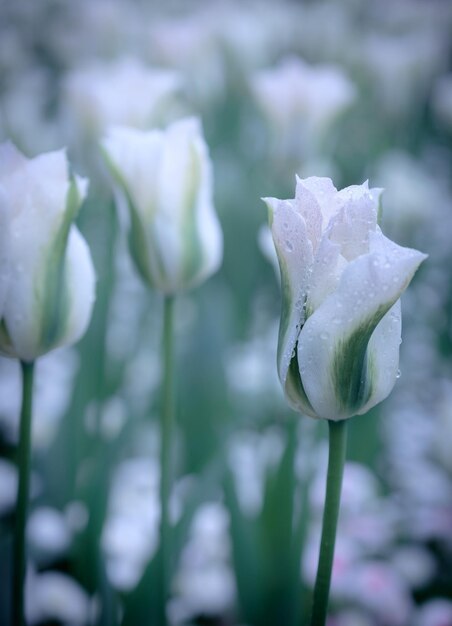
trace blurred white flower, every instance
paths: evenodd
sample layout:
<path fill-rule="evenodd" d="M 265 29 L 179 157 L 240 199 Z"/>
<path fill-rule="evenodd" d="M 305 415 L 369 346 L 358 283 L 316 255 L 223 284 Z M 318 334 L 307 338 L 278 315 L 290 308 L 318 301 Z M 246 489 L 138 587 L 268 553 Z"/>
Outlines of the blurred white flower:
<path fill-rule="evenodd" d="M 103 153 L 120 191 L 126 196 L 130 214 L 129 244 L 132 257 L 139 272 L 147 284 L 166 293 L 173 293 L 198 285 L 218 269 L 222 259 L 223 240 L 220 225 L 213 206 L 213 185 L 211 163 L 199 120 L 195 118 L 186 118 L 173 123 L 164 131 L 143 132 L 123 127 L 111 128 L 103 142 Z"/>
<path fill-rule="evenodd" d="M 381 104 L 386 115 L 397 118 L 403 115 L 409 115 L 419 110 L 427 98 L 427 94 L 435 75 L 441 71 L 445 57 L 444 53 L 448 42 L 441 37 L 441 33 L 437 33 L 433 30 L 415 30 L 404 34 L 387 34 L 373 32 L 358 43 L 355 50 L 357 64 L 371 85 L 375 99 Z"/>
<path fill-rule="evenodd" d="M 344 609 L 334 614 L 334 616 L 327 621 L 328 626 L 375 626 L 375 619 L 363 609 Z"/>
<path fill-rule="evenodd" d="M 271 230 L 268 225 L 262 225 L 258 232 L 258 243 L 260 250 L 265 258 L 268 260 L 273 267 L 278 281 L 280 280 L 280 271 L 278 259 L 275 247 L 273 243 L 272 235 Z"/>
<path fill-rule="evenodd" d="M 64 513 L 66 521 L 68 527 L 72 533 L 77 533 L 82 531 L 86 526 L 89 520 L 89 512 L 86 506 L 83 502 L 79 501 L 71 501 L 66 505 Z"/>
<path fill-rule="evenodd" d="M 94 302 L 95 280 L 94 269 L 88 247 L 73 221 L 86 191 L 86 181 L 69 177 L 67 160 L 64 151 L 50 152 L 28 160 L 10 142 L 0 145 L 0 194 L 10 209 L 11 217 L 9 237 L 11 274 L 7 289 L 7 298 L 2 317 L 0 340 L 0 352 L 29 362 L 57 347 L 74 343 L 84 334 L 89 323 Z"/>
<path fill-rule="evenodd" d="M 311 66 L 296 56 L 283 59 L 277 67 L 256 72 L 251 80 L 251 87 L 256 100 L 268 123 L 279 151 L 287 157 L 303 155 L 309 157 L 316 153 L 331 129 L 333 123 L 352 103 L 356 97 L 356 89 L 341 67 L 329 65 Z"/>
<path fill-rule="evenodd" d="M 279 383 L 274 364 L 276 357 L 276 339 L 278 330 L 276 322 L 272 322 L 268 328 L 264 328 L 248 341 L 231 346 L 227 353 L 225 361 L 227 380 L 233 394 L 248 395 L 252 400 L 258 395 L 279 399 L 281 395 Z"/>
<path fill-rule="evenodd" d="M 391 560 L 395 568 L 405 579 L 412 589 L 416 589 L 425 585 L 431 580 L 436 571 L 436 566 L 435 561 L 432 555 L 427 549 L 420 545 L 413 544 L 407 545 L 396 546 L 392 552 Z"/>
<path fill-rule="evenodd" d="M 102 63 L 96 62 L 83 68 L 75 69 L 66 76 L 63 87 L 63 99 L 70 118 L 67 123 L 71 125 L 75 140 L 81 129 L 88 137 L 97 138 L 111 125 L 124 125 L 146 129 L 159 124 L 164 119 L 169 105 L 174 99 L 181 86 L 180 75 L 172 71 L 147 67 L 138 60 L 131 58 L 122 58 L 114 63 Z"/>
<path fill-rule="evenodd" d="M 78 356 L 72 348 L 54 351 L 40 358 L 35 373 L 34 398 L 32 433 L 33 448 L 46 449 L 52 441 L 59 423 L 69 405 L 74 378 L 77 372 L 79 363 Z M 17 440 L 19 428 L 19 424 L 21 389 L 21 381 L 20 370 L 16 362 L 10 359 L 0 358 L 0 428 L 7 439 L 13 441 Z"/>
<path fill-rule="evenodd" d="M 355 462 L 346 462 L 344 470 L 343 488 L 341 499 L 341 514 L 339 519 L 338 534 L 342 536 L 345 541 L 349 541 L 361 555 L 366 556 L 377 554 L 390 548 L 396 539 L 399 519 L 397 508 L 389 498 L 384 498 L 381 494 L 381 487 L 376 477 L 368 467 Z M 315 467 L 310 484 L 310 499 L 313 525 L 319 531 L 325 494 L 325 477 L 327 469 L 327 448 L 318 446 L 310 451 L 315 461 Z"/>
<path fill-rule="evenodd" d="M 228 452 L 228 460 L 230 469 L 234 477 L 237 494 L 240 505 L 245 514 L 251 516 L 258 515 L 262 507 L 265 483 L 270 472 L 277 467 L 283 453 L 285 444 L 283 435 L 277 428 L 267 430 L 262 435 L 251 431 L 238 433 L 232 440 Z"/>
<path fill-rule="evenodd" d="M 437 254 L 431 242 L 436 233 L 435 228 L 437 222 L 443 223 L 444 213 L 450 202 L 443 183 L 439 178 L 432 175 L 422 163 L 414 159 L 410 154 L 400 151 L 387 151 L 377 164 L 375 177 L 379 185 L 385 189 L 382 199 L 382 212 L 381 221 L 383 229 L 392 237 L 396 238 L 405 244 L 419 245 L 423 243 L 431 249 L 433 255 Z"/>
<path fill-rule="evenodd" d="M 118 394 L 107 399 L 101 408 L 100 423 L 100 433 L 107 441 L 115 439 L 118 436 L 127 420 L 128 415 L 126 403 Z"/>
<path fill-rule="evenodd" d="M 224 506 L 219 503 L 204 503 L 196 513 L 191 526 L 189 539 L 183 550 L 174 583 L 175 596 L 170 605 L 170 613 L 176 623 L 186 620 L 198 615 L 216 615 L 221 614 L 233 607 L 235 598 L 235 583 L 230 561 L 229 518 Z"/>
<path fill-rule="evenodd" d="M 102 535 L 102 546 L 106 559 L 107 573 L 113 587 L 122 591 L 129 591 L 136 586 L 145 568 L 158 546 L 158 531 L 160 516 L 159 489 L 159 468 L 155 459 L 135 458 L 122 462 L 118 467 L 114 476 L 110 494 L 107 517 Z"/>
<path fill-rule="evenodd" d="M 424 603 L 417 612 L 413 624 L 416 626 L 450 626 L 452 623 L 452 601 L 444 598 L 435 598 Z"/>
<path fill-rule="evenodd" d="M 373 505 L 378 498 L 380 489 L 377 479 L 370 469 L 363 465 L 356 462 L 347 461 L 345 465 L 344 472 L 341 499 L 341 514 L 352 514 L 361 513 L 366 506 Z M 325 483 L 326 457 L 325 462 L 320 464 L 323 470 L 318 472 L 310 488 L 311 500 L 311 505 L 318 512 L 323 512 L 325 492 Z"/>
<path fill-rule="evenodd" d="M 382 562 L 376 561 L 366 561 L 368 562 L 355 563 L 353 567 L 347 570 L 346 580 L 343 584 L 348 599 L 371 612 L 378 622 L 389 624 L 393 626 L 406 626 L 409 622 L 413 607 L 410 591 L 404 580 L 394 569 Z"/>
<path fill-rule="evenodd" d="M 438 419 L 439 423 L 434 435 L 433 448 L 432 453 L 437 452 L 439 460 L 449 472 L 452 480 L 452 459 L 450 453 L 450 446 L 448 446 L 452 440 L 452 381 L 446 380 L 441 386 L 441 393 L 438 404 Z"/>
<path fill-rule="evenodd" d="M 362 559 L 363 554 L 360 546 L 339 532 L 336 540 L 332 572 L 331 593 L 333 597 L 342 598 L 348 593 L 348 574 Z M 318 564 L 318 558 L 320 546 L 320 525 L 316 528 L 312 529 L 307 539 L 303 554 L 302 567 L 302 575 L 304 580 L 312 587 L 314 586 Z"/>
<path fill-rule="evenodd" d="M 54 557 L 59 556 L 67 551 L 73 538 L 64 515 L 56 509 L 42 506 L 35 509 L 29 517 L 27 524 L 27 538 L 32 551 L 35 556 L 41 563 L 51 561 Z"/>
<path fill-rule="evenodd" d="M 451 541 L 452 503 L 451 477 L 448 465 L 443 464 L 439 440 L 447 441 L 447 430 L 442 423 L 442 407 L 450 402 L 448 394 L 449 384 L 436 378 L 430 380 L 427 388 L 408 385 L 406 390 L 391 408 L 390 418 L 384 421 L 384 439 L 387 451 L 388 467 L 388 476 L 400 515 L 400 521 L 407 537 L 414 541 L 427 541 L 432 540 Z M 422 398 L 422 389 L 429 389 L 426 397 Z M 413 389 L 417 392 L 414 396 Z"/>
<path fill-rule="evenodd" d="M 188 95 L 199 107 L 213 102 L 223 93 L 225 85 L 225 70 L 217 35 L 218 25 L 218 15 L 205 10 L 196 10 L 181 16 L 161 17 L 151 22 L 148 39 L 150 56 L 156 62 L 178 71 L 184 78 L 184 82 Z"/>
<path fill-rule="evenodd" d="M 68 626 L 85 626 L 89 623 L 90 613 L 90 599 L 86 591 L 72 578 L 59 572 L 51 571 L 39 574 L 29 570 L 26 581 L 26 611 L 27 621 L 32 624 L 48 621 L 58 621 Z"/>

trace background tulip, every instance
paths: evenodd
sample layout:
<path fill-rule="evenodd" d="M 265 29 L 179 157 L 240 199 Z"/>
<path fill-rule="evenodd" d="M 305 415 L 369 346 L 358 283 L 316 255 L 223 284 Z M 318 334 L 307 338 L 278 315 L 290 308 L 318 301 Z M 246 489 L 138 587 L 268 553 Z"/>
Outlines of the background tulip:
<path fill-rule="evenodd" d="M 10 266 L 10 274 L 6 288 L 6 298 L 0 326 L 0 352 L 30 362 L 55 347 L 74 343 L 83 335 L 89 322 L 94 301 L 95 274 L 87 244 L 76 227 L 72 223 L 86 191 L 86 181 L 69 177 L 65 151 L 50 152 L 29 160 L 10 143 L 4 143 L 0 148 L 0 189 L 2 200 L 10 213 L 8 231 L 9 259 L 1 258 L 0 275 L 4 275 Z"/>
<path fill-rule="evenodd" d="M 400 296 L 407 286 L 425 255 L 413 249 L 398 246 L 383 235 L 377 223 L 380 189 L 368 189 L 367 183 L 337 191 L 329 178 L 313 177 L 297 181 L 295 200 L 267 199 L 273 236 L 281 271 L 283 298 L 278 350 L 279 376 L 289 402 L 295 409 L 314 417 L 338 420 L 364 413 L 390 393 L 397 376 L 401 335 Z"/>
<path fill-rule="evenodd" d="M 10 256 L 9 227 L 9 208 L 7 204 L 6 198 L 4 195 L 0 195 L 0 320 L 2 316 L 5 303 L 10 274 Z"/>
<path fill-rule="evenodd" d="M 213 207 L 211 164 L 198 119 L 190 118 L 175 122 L 164 131 L 156 130 L 145 132 L 120 127 L 111 129 L 103 143 L 104 156 L 121 190 L 125 194 L 130 212 L 130 226 L 129 239 L 131 254 L 141 275 L 149 285 L 167 293 L 172 293 L 195 286 L 212 274 L 219 266 L 222 256 L 222 236 L 220 226 Z"/>

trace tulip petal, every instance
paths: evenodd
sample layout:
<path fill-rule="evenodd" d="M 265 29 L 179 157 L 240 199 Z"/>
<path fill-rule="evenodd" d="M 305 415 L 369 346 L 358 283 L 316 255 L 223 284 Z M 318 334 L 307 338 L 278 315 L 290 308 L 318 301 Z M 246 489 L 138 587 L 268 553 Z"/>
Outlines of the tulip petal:
<path fill-rule="evenodd" d="M 370 253 L 359 257 L 349 263 L 342 275 L 336 292 L 329 296 L 323 303 L 307 320 L 298 339 L 298 360 L 304 388 L 311 404 L 319 417 L 336 420 L 349 417 L 371 406 L 370 401 L 382 395 L 375 391 L 377 379 L 375 369 L 385 361 L 383 351 L 375 357 L 375 339 L 372 347 L 372 336 L 379 323 L 395 304 L 409 283 L 419 265 L 426 257 L 418 251 L 398 246 L 382 235 L 379 229 L 374 233 L 370 233 Z M 386 331 L 384 327 L 377 336 L 383 338 Z M 391 351 L 387 358 L 393 360 L 395 351 Z"/>
<path fill-rule="evenodd" d="M 10 212 L 8 202 L 6 196 L 0 186 L 0 320 L 2 319 L 11 273 L 11 261 L 10 238 Z"/>
<path fill-rule="evenodd" d="M 168 140 L 164 143 L 160 166 L 158 194 L 159 210 L 156 216 L 155 226 L 157 238 L 162 242 L 161 249 L 168 292 L 177 289 L 182 284 L 188 286 L 200 271 L 203 261 L 203 254 L 197 221 L 198 197 L 203 184 L 205 170 L 202 166 L 202 157 L 194 143 L 201 130 L 198 120 L 194 118 L 189 118 L 174 123 L 168 130 Z"/>
<path fill-rule="evenodd" d="M 65 260 L 69 234 L 71 227 L 80 207 L 81 201 L 79 181 L 73 178 L 68 191 L 65 210 L 62 221 L 51 246 L 48 247 L 48 254 L 46 260 L 46 269 L 42 274 L 45 280 L 42 286 L 42 306 L 40 310 L 40 344 L 45 351 L 58 344 L 65 333 L 66 319 L 70 309 L 69 297 L 65 277 Z"/>
<path fill-rule="evenodd" d="M 272 233 L 280 267 L 282 295 L 282 307 L 278 343 L 278 374 L 285 389 L 290 364 L 295 350 L 298 336 L 305 317 L 304 307 L 306 300 L 309 277 L 309 271 L 313 258 L 312 245 L 308 237 L 305 220 L 293 207 L 292 202 L 266 198 L 264 200 L 269 208 Z"/>
<path fill-rule="evenodd" d="M 372 371 L 373 381 L 371 393 L 367 402 L 356 414 L 364 414 L 371 408 L 386 398 L 392 390 L 396 381 L 397 377 L 399 362 L 399 351 L 401 340 L 401 332 L 402 328 L 401 315 L 401 303 L 399 299 L 383 317 L 375 329 L 372 335 L 367 349 L 368 359 L 372 364 Z"/>
<path fill-rule="evenodd" d="M 128 235 L 130 253 L 142 278 L 151 286 L 158 286 L 164 282 L 164 267 L 159 247 L 151 244 L 156 236 L 155 227 L 152 217 L 156 213 L 155 179 L 159 165 L 160 137 L 157 131 L 145 134 L 135 130 L 121 127 L 113 127 L 100 148 L 106 164 L 120 191 L 125 196 L 130 216 L 130 229 Z"/>
<path fill-rule="evenodd" d="M 307 317 L 309 317 L 315 309 L 317 309 L 327 296 L 331 294 L 336 288 L 342 272 L 346 266 L 346 262 L 340 253 L 340 245 L 331 241 L 326 233 L 320 242 L 316 253 L 311 275 L 306 310 Z"/>
<path fill-rule="evenodd" d="M 125 128 L 112 128 L 103 143 L 103 153 L 107 163 L 121 189 L 126 195 L 131 217 L 129 240 L 131 252 L 139 271 L 148 284 L 166 293 L 171 293 L 192 287 L 200 282 L 218 268 L 222 257 L 222 235 L 220 225 L 213 206 L 212 175 L 208 150 L 202 135 L 200 123 L 197 118 L 186 118 L 171 124 L 166 131 L 154 130 L 147 133 Z"/>
<path fill-rule="evenodd" d="M 64 322 L 64 335 L 60 335 L 59 345 L 64 338 L 64 343 L 72 344 L 79 340 L 84 334 L 89 324 L 95 299 L 95 286 L 96 280 L 94 267 L 89 247 L 77 227 L 73 225 L 69 233 L 65 261 L 65 287 L 69 303 Z"/>
<path fill-rule="evenodd" d="M 309 228 L 309 232 L 314 236 L 311 240 L 315 249 L 321 233 L 328 224 L 330 220 L 336 213 L 339 207 L 337 197 L 338 193 L 330 178 L 313 176 L 305 179 L 296 178 L 296 200 L 299 202 L 300 210 L 307 223 L 313 221 Z"/>
<path fill-rule="evenodd" d="M 338 192 L 337 196 L 340 202 L 344 202 L 337 214 L 332 218 L 328 228 L 330 241 L 340 245 L 341 254 L 348 262 L 369 251 L 369 235 L 376 230 L 377 222 L 378 200 L 365 183 L 364 185 L 348 187 Z"/>

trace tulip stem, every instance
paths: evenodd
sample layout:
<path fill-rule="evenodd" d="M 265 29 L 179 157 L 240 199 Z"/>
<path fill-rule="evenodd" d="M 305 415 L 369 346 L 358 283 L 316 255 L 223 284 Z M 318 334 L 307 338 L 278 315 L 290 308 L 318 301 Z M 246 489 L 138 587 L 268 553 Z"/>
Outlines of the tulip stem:
<path fill-rule="evenodd" d="M 161 613 L 162 624 L 166 624 L 166 603 L 169 597 L 169 590 L 171 574 L 171 532 L 169 514 L 169 503 L 171 486 L 172 450 L 172 435 L 174 419 L 174 355 L 173 336 L 174 296 L 166 296 L 164 302 L 163 349 L 163 399 L 161 429 L 161 479 L 160 486 L 161 508 L 160 536 L 161 550 L 161 572 L 162 580 Z"/>
<path fill-rule="evenodd" d="M 26 566 L 26 548 L 25 535 L 29 495 L 31 446 L 32 399 L 34 363 L 21 362 L 23 387 L 22 388 L 22 406 L 21 410 L 18 455 L 19 480 L 17 497 L 13 551 L 13 574 L 12 597 L 12 626 L 21 626 L 25 623 L 24 618 L 24 586 Z"/>
<path fill-rule="evenodd" d="M 324 626 L 326 622 L 336 535 L 337 525 L 339 514 L 342 483 L 346 453 L 347 437 L 347 420 L 335 421 L 329 420 L 329 452 L 325 504 L 323 518 L 320 550 L 317 574 L 314 590 L 311 626 Z"/>

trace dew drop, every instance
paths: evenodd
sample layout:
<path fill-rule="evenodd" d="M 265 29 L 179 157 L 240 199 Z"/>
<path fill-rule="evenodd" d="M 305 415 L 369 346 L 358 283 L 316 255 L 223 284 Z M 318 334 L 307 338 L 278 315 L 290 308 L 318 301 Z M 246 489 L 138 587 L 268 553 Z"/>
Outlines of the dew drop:
<path fill-rule="evenodd" d="M 401 373 L 400 369 L 398 369 L 396 375 L 396 379 L 399 379 L 401 377 Z"/>
<path fill-rule="evenodd" d="M 325 331 L 324 331 L 320 333 L 320 338 L 323 340 L 327 340 L 329 337 L 329 333 L 328 333 Z"/>
<path fill-rule="evenodd" d="M 286 249 L 289 251 L 293 251 L 293 244 L 288 240 L 286 240 L 285 243 Z"/>

